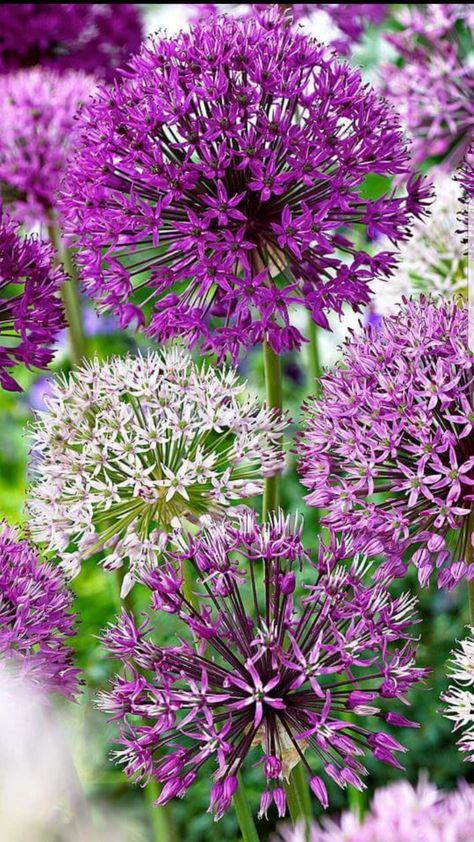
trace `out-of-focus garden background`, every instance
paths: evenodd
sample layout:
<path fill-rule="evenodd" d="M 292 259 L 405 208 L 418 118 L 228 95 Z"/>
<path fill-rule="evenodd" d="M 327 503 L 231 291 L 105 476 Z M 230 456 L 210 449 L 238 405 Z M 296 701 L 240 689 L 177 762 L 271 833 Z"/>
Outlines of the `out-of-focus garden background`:
<path fill-rule="evenodd" d="M 70 744 L 99 839 L 123 839 L 127 842 L 142 842 L 158 838 L 151 825 L 151 812 L 144 803 L 149 796 L 130 785 L 122 771 L 110 762 L 109 753 L 113 747 L 114 724 L 107 724 L 105 715 L 94 710 L 93 699 L 97 690 L 105 685 L 111 669 L 95 636 L 112 619 L 117 608 L 117 598 L 111 577 L 91 561 L 73 582 L 80 622 L 79 633 L 75 643 L 79 665 L 87 676 L 88 689 L 75 705 L 59 704 L 62 727 Z M 408 732 L 404 740 L 409 749 L 404 759 L 409 779 L 414 783 L 424 769 L 439 786 L 451 788 L 459 778 L 472 776 L 456 747 L 449 722 L 438 715 L 440 693 L 447 687 L 446 662 L 454 640 L 462 635 L 463 625 L 468 619 L 464 586 L 450 594 L 434 587 L 421 593 L 422 637 L 420 664 L 433 666 L 433 672 L 425 686 L 412 692 L 413 706 L 410 717 L 423 723 L 421 729 Z M 22 393 L 0 393 L 0 518 L 21 523 L 27 480 L 28 426 L 35 410 L 41 409 L 51 375 L 38 375 L 24 370 L 18 376 L 24 389 Z M 207 811 L 210 780 L 205 776 L 198 781 L 185 799 L 172 804 L 177 838 L 184 842 L 203 842 L 212 838 L 237 840 L 239 836 L 233 812 L 228 812 L 216 829 Z M 83 301 L 83 311 L 89 354 L 104 358 L 114 354 L 134 353 L 147 342 L 119 329 L 112 317 L 96 317 L 90 303 Z M 301 354 L 286 354 L 282 361 L 285 406 L 293 416 L 295 432 L 302 403 L 312 389 Z M 380 58 L 389 56 L 390 50 L 383 38 L 383 30 L 394 26 L 394 14 L 399 7 L 394 7 L 381 29 L 373 28 L 368 30 L 353 60 L 362 65 L 368 80 L 375 79 Z M 303 499 L 304 491 L 297 478 L 293 457 L 290 453 L 283 483 L 283 503 L 288 510 L 306 511 L 305 539 L 310 548 L 317 538 L 314 510 L 305 509 Z M 153 5 L 142 8 L 148 33 L 164 27 L 174 32 L 187 24 L 187 6 L 179 4 Z M 349 314 L 345 320 L 332 319 L 333 331 L 319 338 L 322 363 L 329 366 L 337 359 L 338 348 L 346 332 L 368 316 Z M 264 397 L 262 356 L 256 349 L 240 365 L 241 374 L 248 379 L 250 389 Z M 370 791 L 405 774 L 382 764 L 371 763 Z M 51 371 L 67 371 L 69 367 L 68 340 L 63 334 Z M 331 802 L 334 810 L 345 806 L 345 794 L 333 787 Z M 247 782 L 254 812 L 258 809 L 259 791 L 252 791 L 252 774 L 251 770 Z M 320 22 L 306 25 L 317 37 L 326 38 L 324 28 Z M 262 824 L 262 838 L 272 835 L 272 821 Z M 416 576 L 407 581 L 418 592 Z M 366 188 L 378 192 L 375 183 Z M 25 808 L 19 800 L 18 809 Z"/>

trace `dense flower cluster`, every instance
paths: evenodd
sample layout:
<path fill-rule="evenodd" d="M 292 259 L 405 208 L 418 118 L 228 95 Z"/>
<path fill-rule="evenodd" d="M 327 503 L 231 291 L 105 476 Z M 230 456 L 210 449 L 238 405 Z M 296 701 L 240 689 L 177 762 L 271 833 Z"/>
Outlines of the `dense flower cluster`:
<path fill-rule="evenodd" d="M 114 77 L 116 68 L 125 64 L 130 54 L 138 50 L 143 37 L 140 13 L 136 4 L 1 4 L 0 9 L 0 72 L 4 73 L 37 65 L 52 67 L 57 70 L 73 69 L 82 70 L 109 81 Z"/>
<path fill-rule="evenodd" d="M 412 236 L 401 246 L 398 267 L 394 277 L 388 281 L 378 280 L 372 284 L 373 298 L 371 305 L 377 314 L 382 316 L 394 312 L 403 299 L 417 293 L 422 293 L 445 297 L 460 295 L 467 296 L 468 272 L 468 259 L 466 245 L 461 231 L 460 216 L 463 206 L 463 192 L 461 184 L 447 175 L 440 174 L 435 183 L 436 197 L 430 208 L 430 216 L 425 220 L 415 220 Z"/>
<path fill-rule="evenodd" d="M 71 70 L 61 75 L 51 70 L 35 68 L 0 77 L 0 100 L 2 104 L 2 130 L 0 134 L 0 182 L 9 197 L 13 200 L 15 213 L 19 218 L 35 222 L 39 220 L 47 224 L 51 222 L 51 209 L 55 207 L 57 193 L 69 151 L 73 145 L 73 134 L 74 118 L 78 110 L 94 88 L 93 78 Z"/>
<path fill-rule="evenodd" d="M 368 25 L 380 25 L 386 16 L 388 9 L 387 4 L 283 4 L 279 7 L 284 8 L 286 13 L 295 22 L 306 21 L 318 26 L 318 37 L 321 41 L 328 42 L 343 55 L 349 54 L 352 47 L 360 42 Z M 253 14 L 259 15 L 262 10 L 266 10 L 268 4 L 190 4 L 193 20 L 200 20 L 210 15 L 217 15 L 221 12 L 231 10 L 240 15 Z"/>
<path fill-rule="evenodd" d="M 334 542 L 329 549 L 321 545 L 313 562 L 301 544 L 301 524 L 279 513 L 262 527 L 251 512 L 233 523 L 223 522 L 193 538 L 163 566 L 143 577 L 153 595 L 153 611 L 174 613 L 188 633 L 178 637 L 175 646 L 156 647 L 148 620 L 138 627 L 126 613 L 106 634 L 107 651 L 124 662 L 124 672 L 115 677 L 111 691 L 104 694 L 99 705 L 121 723 L 119 760 L 130 777 L 147 782 L 151 777 L 164 785 L 157 804 L 185 794 L 207 761 L 212 762 L 214 783 L 209 804 L 217 820 L 229 807 L 237 787 L 237 776 L 250 754 L 261 765 L 266 783 L 260 802 L 260 814 L 265 816 L 273 801 L 282 817 L 286 806 L 283 784 L 296 764 L 302 761 L 309 774 L 312 791 L 326 808 L 328 799 L 325 783 L 313 770 L 313 758 L 324 761 L 324 774 L 344 788 L 349 784 L 361 789 L 366 771 L 361 758 L 369 751 L 379 760 L 401 768 L 395 753 L 406 749 L 382 728 L 383 721 L 399 727 L 416 725 L 394 711 L 392 701 L 403 697 L 412 684 L 422 679 L 426 671 L 416 668 L 409 629 L 413 619 L 413 600 L 406 596 L 393 599 L 384 584 L 365 586 L 366 561 L 357 559 L 348 563 L 348 547 Z M 191 600 L 183 581 L 183 565 L 193 566 L 199 602 Z"/>
<path fill-rule="evenodd" d="M 284 462 L 279 440 L 287 421 L 275 410 L 269 410 L 250 397 L 244 397 L 245 384 L 239 381 L 234 371 L 211 368 L 198 369 L 187 354 L 177 348 L 143 357 L 115 358 L 105 363 L 93 361 L 52 385 L 52 395 L 44 399 L 48 410 L 39 414 L 33 440 L 36 480 L 30 492 L 30 528 L 35 539 L 57 553 L 66 571 L 73 576 L 79 571 L 82 560 L 108 547 L 109 552 L 103 562 L 107 569 L 119 568 L 128 558 L 129 566 L 124 582 L 124 594 L 131 588 L 137 569 L 155 561 L 169 534 L 207 515 L 221 516 L 229 505 L 262 491 L 263 478 L 281 470 Z"/>
<path fill-rule="evenodd" d="M 63 310 L 58 291 L 64 277 L 61 271 L 53 266 L 53 253 L 51 247 L 34 237 L 20 237 L 16 224 L 0 211 L 0 384 L 4 389 L 16 391 L 21 389 L 9 370 L 21 362 L 28 367 L 45 368 L 52 358 L 54 342 L 59 331 L 63 326 Z"/>
<path fill-rule="evenodd" d="M 422 777 L 416 788 L 406 781 L 400 781 L 376 791 L 369 813 L 361 820 L 351 812 L 344 813 L 339 821 L 323 818 L 323 827 L 314 826 L 310 834 L 310 842 L 414 842 L 470 842 L 474 837 L 474 789 L 462 782 L 455 792 L 445 793 Z M 284 829 L 279 838 L 283 842 L 304 842 L 307 838 L 301 828 L 296 830 Z"/>
<path fill-rule="evenodd" d="M 398 108 L 414 139 L 415 162 L 421 162 L 428 158 L 442 156 L 450 168 L 454 168 L 462 159 L 473 136 L 474 126 L 474 73 L 472 60 L 474 53 L 473 35 L 474 17 L 469 4 L 432 4 L 412 5 L 401 14 L 402 31 L 389 35 L 390 42 L 397 48 L 402 64 L 384 66 L 382 75 L 385 92 Z"/>
<path fill-rule="evenodd" d="M 472 400 L 473 357 L 467 346 L 468 310 L 450 301 L 437 303 L 423 297 L 406 303 L 395 315 L 386 317 L 377 331 L 368 328 L 347 340 L 342 365 L 322 378 L 322 400 L 311 399 L 307 411 L 306 428 L 299 443 L 301 475 L 310 492 L 306 499 L 312 505 L 330 509 L 325 522 L 344 533 L 353 532 L 356 546 L 388 552 L 392 573 L 403 575 L 410 560 L 417 566 L 420 582 L 425 585 L 436 567 L 439 586 L 454 587 L 462 577 L 474 578 L 473 545 L 474 423 Z"/>
<path fill-rule="evenodd" d="M 47 692 L 57 692 L 69 698 L 73 697 L 77 689 L 78 670 L 73 668 L 73 653 L 67 641 L 74 633 L 74 617 L 71 613 L 72 595 L 67 591 L 59 569 L 47 563 L 40 563 L 35 553 L 24 540 L 19 541 L 15 531 L 4 524 L 0 526 L 0 669 L 9 668 L 13 673 L 34 683 Z"/>
<path fill-rule="evenodd" d="M 179 335 L 222 358 L 228 353 L 236 360 L 240 350 L 265 339 L 276 352 L 300 346 L 302 336 L 290 320 L 291 305 L 304 305 L 317 323 L 327 328 L 326 311 L 341 311 L 344 301 L 356 308 L 370 297 L 368 283 L 375 275 L 391 275 L 394 255 L 386 251 L 371 255 L 357 244 L 349 226 L 357 224 L 370 235 L 385 235 L 395 244 L 406 236 L 413 217 L 422 214 L 427 188 L 414 176 L 399 196 L 391 190 L 374 201 L 365 198 L 363 187 L 368 174 L 408 176 L 409 157 L 397 117 L 348 65 L 338 63 L 331 52 L 294 28 L 273 8 L 256 18 L 212 17 L 173 38 L 152 41 L 132 62 L 132 73 L 112 90 L 102 90 L 82 114 L 78 151 L 65 179 L 63 208 L 69 231 L 77 236 L 86 287 L 105 309 L 117 311 L 124 325 L 134 320 L 160 343 Z"/>
<path fill-rule="evenodd" d="M 471 626 L 469 630 L 469 636 L 464 640 L 460 642 L 459 649 L 453 652 L 450 667 L 450 677 L 454 682 L 442 696 L 442 700 L 446 706 L 443 712 L 446 717 L 454 722 L 454 730 L 465 729 L 458 743 L 460 750 L 467 753 L 467 760 L 474 762 L 474 630 Z"/>

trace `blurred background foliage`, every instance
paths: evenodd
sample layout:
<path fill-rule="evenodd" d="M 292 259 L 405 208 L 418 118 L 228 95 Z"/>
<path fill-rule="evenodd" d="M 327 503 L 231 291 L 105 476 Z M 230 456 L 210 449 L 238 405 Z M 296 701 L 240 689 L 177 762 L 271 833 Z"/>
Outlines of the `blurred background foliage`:
<path fill-rule="evenodd" d="M 114 667 L 102 653 L 98 634 L 113 618 L 119 605 L 118 590 L 112 576 L 90 560 L 73 583 L 80 625 L 75 644 L 79 666 L 83 669 L 87 688 L 78 703 L 64 710 L 76 764 L 94 816 L 104 809 L 113 811 L 115 820 L 127 828 L 125 839 L 137 842 L 160 839 L 152 825 L 152 813 L 145 804 L 150 795 L 130 785 L 121 770 L 110 763 L 109 754 L 113 747 L 115 726 L 94 708 L 94 699 L 99 688 L 104 687 Z M 447 688 L 446 661 L 455 640 L 463 635 L 463 626 L 469 621 L 465 586 L 450 594 L 431 588 L 419 591 L 415 575 L 411 574 L 402 585 L 419 592 L 422 620 L 418 630 L 422 638 L 419 663 L 433 668 L 425 686 L 411 693 L 412 707 L 408 716 L 422 723 L 419 730 L 406 730 L 402 739 L 409 749 L 404 758 L 406 774 L 370 760 L 369 797 L 373 789 L 405 775 L 414 783 L 424 769 L 439 787 L 452 788 L 460 777 L 474 780 L 474 776 L 457 751 L 449 722 L 438 715 L 440 693 Z M 27 480 L 28 428 L 35 411 L 43 407 L 50 377 L 70 369 L 67 336 L 64 332 L 49 376 L 39 376 L 23 369 L 17 373 L 24 390 L 21 394 L 0 392 L 0 517 L 21 524 Z M 288 354 L 282 358 L 284 404 L 293 419 L 286 442 L 289 449 L 287 468 L 283 480 L 283 506 L 288 511 L 305 513 L 305 542 L 309 549 L 318 542 L 316 512 L 304 505 L 304 490 L 298 480 L 291 445 L 301 417 L 301 405 L 312 390 L 306 351 Z M 235 817 L 231 810 L 216 827 L 207 811 L 210 783 L 209 777 L 201 776 L 185 799 L 172 804 L 177 842 L 203 842 L 212 838 L 234 841 L 239 838 Z M 83 312 L 89 354 L 100 358 L 146 350 L 147 341 L 119 329 L 111 317 L 96 317 L 88 302 L 83 301 Z M 323 365 L 332 366 L 338 357 L 338 347 L 346 334 L 364 315 L 347 314 L 347 318 L 332 321 L 333 332 L 318 337 Z M 354 59 L 363 66 L 367 79 L 373 78 L 375 66 L 386 49 L 379 30 L 369 30 Z M 172 21 L 174 31 L 185 21 L 185 5 L 152 5 L 142 7 L 150 32 Z M 259 350 L 253 350 L 240 364 L 241 375 L 248 380 L 250 390 L 264 398 L 263 360 Z M 254 813 L 258 810 L 260 769 L 247 769 L 246 781 Z M 331 791 L 331 809 L 336 811 L 347 806 L 346 795 L 333 784 Z M 258 824 L 262 840 L 272 836 L 275 816 L 272 820 Z M 367 196 L 380 196 L 381 187 L 376 178 L 366 184 Z M 146 605 L 146 594 L 137 587 L 134 592 L 135 605 L 139 611 Z M 165 615 L 166 628 L 159 629 L 161 639 L 173 636 Z M 385 22 L 385 27 L 395 27 L 393 17 Z M 258 508 L 261 501 L 252 501 Z"/>

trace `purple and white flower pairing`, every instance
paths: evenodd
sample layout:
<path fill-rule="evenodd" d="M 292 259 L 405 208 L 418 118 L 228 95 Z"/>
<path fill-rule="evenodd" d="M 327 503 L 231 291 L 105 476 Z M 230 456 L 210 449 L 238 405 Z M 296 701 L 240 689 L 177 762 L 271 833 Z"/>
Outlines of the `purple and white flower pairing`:
<path fill-rule="evenodd" d="M 229 842 L 473 842 L 471 771 L 474 750 L 474 346 L 471 203 L 474 197 L 474 18 L 470 4 L 3 4 L 0 11 L 0 723 L 0 835 L 8 842 L 115 838 L 116 842 L 207 842 L 215 836 Z"/>

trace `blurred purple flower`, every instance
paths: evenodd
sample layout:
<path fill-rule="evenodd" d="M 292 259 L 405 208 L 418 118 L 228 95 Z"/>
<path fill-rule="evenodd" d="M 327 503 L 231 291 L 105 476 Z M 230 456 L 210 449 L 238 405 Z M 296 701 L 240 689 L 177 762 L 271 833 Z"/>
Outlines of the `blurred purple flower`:
<path fill-rule="evenodd" d="M 38 65 L 47 66 L 59 71 L 68 69 L 83 70 L 109 82 L 114 78 L 117 67 L 124 65 L 130 54 L 137 51 L 144 37 L 139 8 L 136 4 L 1 4 L 0 9 L 0 73 Z"/>
<path fill-rule="evenodd" d="M 418 178 L 411 178 L 401 196 L 390 192 L 373 201 L 366 198 L 362 189 L 368 174 L 408 176 L 409 155 L 396 116 L 347 64 L 339 64 L 331 52 L 289 25 L 288 20 L 273 8 L 255 18 L 212 17 L 177 37 L 152 41 L 132 62 L 131 74 L 112 90 L 102 90 L 82 115 L 78 151 L 64 180 L 63 208 L 71 235 L 76 235 L 86 287 L 103 308 L 116 312 L 124 326 L 134 320 L 159 344 L 179 335 L 222 358 L 228 353 L 236 360 L 241 349 L 266 341 L 277 353 L 300 346 L 303 337 L 289 319 L 292 305 L 304 305 L 318 324 L 327 328 L 327 311 L 340 312 L 345 301 L 356 309 L 369 299 L 369 282 L 376 274 L 390 276 L 394 262 L 391 251 L 370 255 L 358 246 L 349 230 L 353 223 L 388 236 L 394 244 L 406 237 L 413 218 L 422 214 L 427 191 Z"/>
<path fill-rule="evenodd" d="M 296 763 L 303 762 L 313 792 L 325 808 L 329 800 L 323 779 L 314 773 L 314 761 L 323 761 L 324 774 L 343 788 L 350 784 L 362 790 L 367 772 L 361 760 L 367 751 L 379 760 L 402 769 L 395 754 L 406 749 L 383 729 L 383 722 L 404 727 L 417 725 L 393 711 L 393 703 L 427 672 L 415 667 L 410 631 L 415 608 L 412 597 L 391 598 L 385 583 L 364 585 L 364 578 L 369 566 L 365 559 L 348 562 L 348 547 L 333 540 L 329 549 L 321 545 L 313 562 L 301 544 L 301 524 L 280 514 L 261 527 L 252 511 L 236 522 L 210 526 L 158 569 L 150 569 L 143 580 L 152 592 L 157 622 L 164 623 L 167 612 L 176 615 L 184 626 L 174 646 L 157 648 L 148 620 L 138 627 L 127 613 L 105 633 L 108 652 L 123 662 L 125 670 L 114 678 L 111 691 L 102 694 L 99 705 L 121 724 L 119 759 L 128 775 L 146 783 L 152 778 L 163 785 L 157 805 L 186 793 L 209 760 L 214 766 L 210 808 L 218 820 L 229 807 L 238 784 L 236 779 L 251 750 L 258 747 L 265 785 L 260 804 L 260 815 L 265 815 L 273 801 L 280 816 L 286 814 L 284 783 Z M 193 567 L 200 607 L 195 607 L 184 585 L 183 564 Z"/>
<path fill-rule="evenodd" d="M 468 842 L 474 838 L 474 788 L 461 781 L 456 792 L 443 792 L 422 777 L 416 788 L 407 781 L 399 781 L 375 792 L 370 811 L 362 820 L 352 812 L 343 813 L 339 820 L 323 818 L 322 827 L 314 825 L 310 833 L 310 842 L 415 842 Z M 278 839 L 282 842 L 305 842 L 304 828 L 290 829 L 283 828 Z"/>
<path fill-rule="evenodd" d="M 462 159 L 473 136 L 474 126 L 474 71 L 472 60 L 474 16 L 470 4 L 413 4 L 401 12 L 402 31 L 389 34 L 388 39 L 397 49 L 401 60 L 400 65 L 385 65 L 381 73 L 384 92 L 398 108 L 414 140 L 414 162 L 420 163 L 428 158 L 443 156 L 445 168 L 454 169 Z M 466 38 L 470 41 L 471 56 L 466 55 Z"/>
<path fill-rule="evenodd" d="M 20 391 L 20 387 L 8 370 L 21 362 L 28 367 L 46 368 L 53 355 L 53 345 L 64 322 L 62 305 L 58 290 L 64 278 L 60 269 L 54 267 L 52 248 L 35 237 L 20 237 L 16 224 L 0 212 L 0 385 L 7 390 Z"/>
<path fill-rule="evenodd" d="M 0 180 L 13 202 L 13 211 L 23 221 L 51 224 L 56 198 L 68 154 L 73 144 L 74 116 L 95 86 L 93 79 L 73 70 L 61 75 L 51 70 L 36 68 L 31 70 L 23 70 L 0 78 L 0 101 L 2 105 L 2 130 L 0 134 Z"/>
<path fill-rule="evenodd" d="M 74 616 L 71 612 L 72 594 L 66 587 L 59 569 L 47 563 L 39 562 L 37 556 L 25 540 L 19 540 L 15 531 L 4 523 L 0 528 L 0 662 L 1 668 L 10 668 L 13 675 L 27 679 L 48 692 L 57 692 L 71 699 L 77 692 L 79 671 L 73 667 L 73 653 L 67 641 L 75 633 Z"/>
<path fill-rule="evenodd" d="M 307 503 L 330 510 L 324 522 L 337 530 L 354 535 L 356 549 L 372 552 L 386 551 L 389 560 L 382 567 L 384 576 L 390 568 L 395 575 L 404 575 L 410 561 L 417 567 L 420 583 L 425 586 L 436 569 L 439 587 L 454 588 L 463 577 L 474 578 L 474 564 L 470 563 L 473 539 L 472 519 L 474 475 L 474 416 L 472 406 L 473 356 L 467 346 L 467 307 L 448 301 L 433 302 L 423 296 L 403 304 L 395 315 L 385 317 L 375 331 L 369 327 L 346 342 L 341 366 L 322 378 L 322 399 L 309 399 L 306 426 L 298 445 L 302 481 L 310 490 Z"/>

